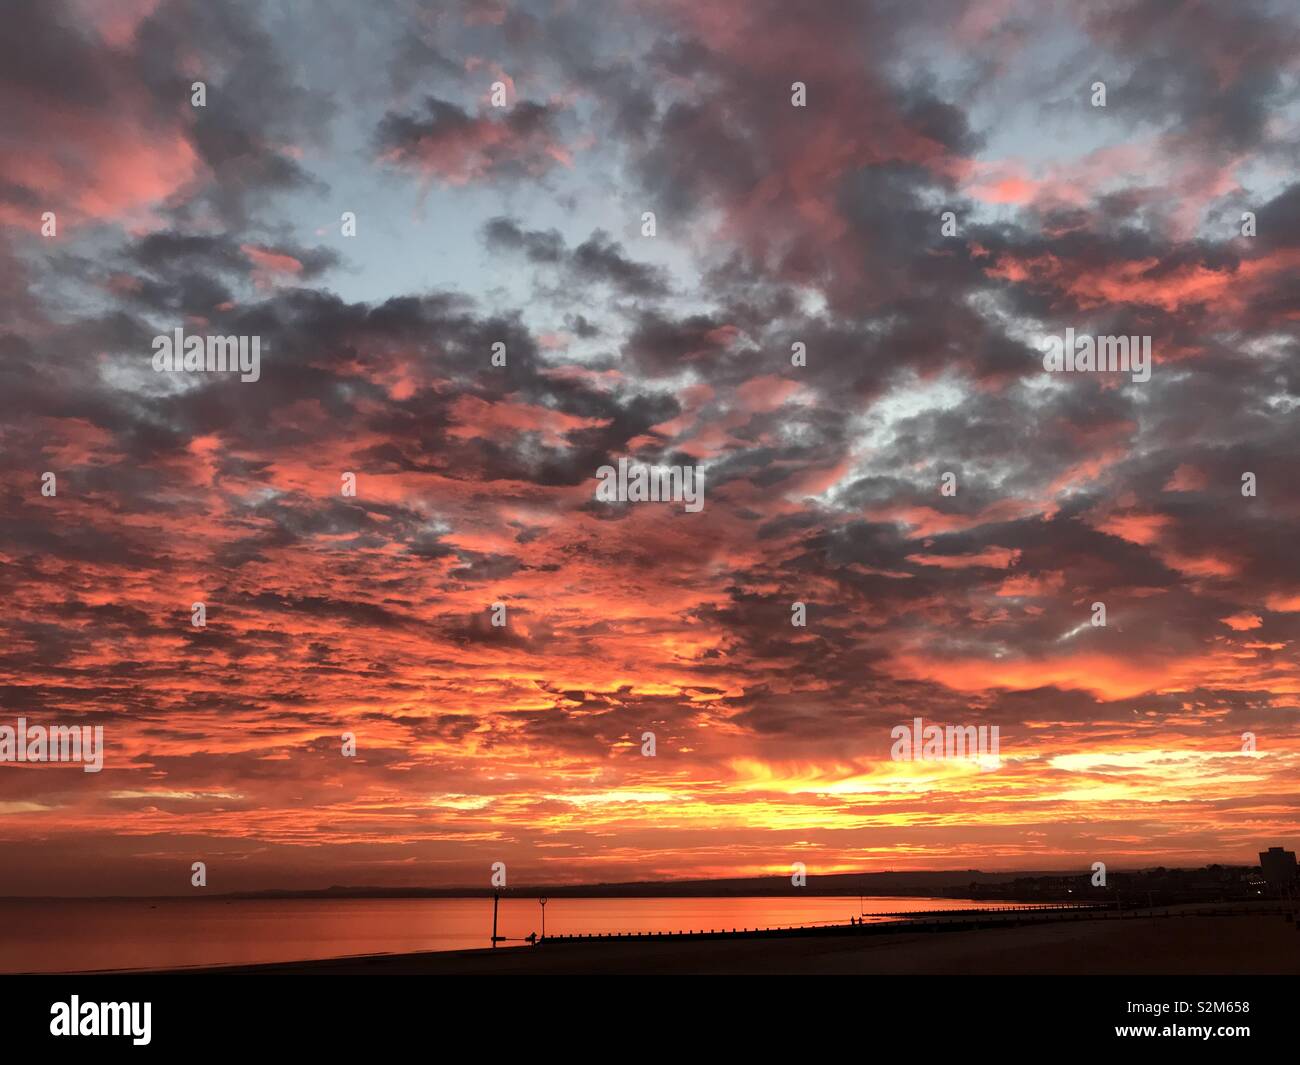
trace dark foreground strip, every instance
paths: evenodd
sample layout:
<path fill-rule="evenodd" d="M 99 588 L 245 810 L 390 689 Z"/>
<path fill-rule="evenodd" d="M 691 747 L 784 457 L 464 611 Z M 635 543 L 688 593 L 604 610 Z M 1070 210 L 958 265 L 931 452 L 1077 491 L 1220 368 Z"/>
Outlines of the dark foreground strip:
<path fill-rule="evenodd" d="M 492 981 L 456 976 L 386 979 L 268 976 L 246 980 L 201 973 L 182 980 L 169 976 L 0 977 L 0 1013 L 8 1061 L 28 1060 L 23 1050 L 60 1060 L 146 1055 L 173 1061 L 189 1050 L 210 1061 L 215 1053 L 292 1051 L 296 1060 L 318 1052 L 337 1062 L 343 1053 L 409 1052 L 415 1047 L 499 1060 L 502 1053 L 536 1053 L 539 1045 L 579 1055 L 576 1060 L 622 1060 L 634 1046 L 636 1060 L 707 1060 L 706 1054 L 801 1048 L 809 1054 L 867 1049 L 885 1037 L 896 1054 L 998 1047 L 1015 1059 L 1035 1048 L 1044 1058 L 1133 1044 L 1182 1048 L 1210 1043 L 1216 1055 L 1256 1055 L 1295 1046 L 1295 979 L 1251 977 L 774 977 L 766 979 L 688 977 L 689 985 L 583 977 Z M 131 1035 L 50 1035 L 51 1017 L 74 1001 L 78 1005 L 150 1003 L 148 1044 L 138 1046 Z"/>

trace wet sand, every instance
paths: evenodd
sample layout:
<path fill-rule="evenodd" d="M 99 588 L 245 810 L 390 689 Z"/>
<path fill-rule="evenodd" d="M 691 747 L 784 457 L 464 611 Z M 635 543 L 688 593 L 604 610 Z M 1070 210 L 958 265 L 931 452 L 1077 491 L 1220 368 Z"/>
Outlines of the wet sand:
<path fill-rule="evenodd" d="M 1086 975 L 1147 975 L 1300 974 L 1300 929 L 1280 915 L 1238 914 L 1227 916 L 1136 917 L 948 932 L 723 939 L 595 940 L 487 950 L 371 956 L 320 961 L 198 970 L 207 973 L 253 974 L 507 975 L 675 974 Z"/>

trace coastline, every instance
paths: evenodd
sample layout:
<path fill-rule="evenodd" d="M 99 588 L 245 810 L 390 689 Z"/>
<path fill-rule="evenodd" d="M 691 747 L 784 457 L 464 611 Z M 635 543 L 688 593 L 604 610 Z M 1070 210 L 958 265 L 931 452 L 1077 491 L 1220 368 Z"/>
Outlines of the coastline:
<path fill-rule="evenodd" d="M 739 975 L 1300 975 L 1300 927 L 1280 915 L 1239 912 L 1217 916 L 1157 915 L 932 932 L 911 931 L 866 935 L 858 933 L 756 937 L 730 936 L 635 939 L 596 939 L 546 943 L 541 946 L 369 956 L 273 964 L 167 970 L 168 975 L 557 975 L 680 974 Z"/>

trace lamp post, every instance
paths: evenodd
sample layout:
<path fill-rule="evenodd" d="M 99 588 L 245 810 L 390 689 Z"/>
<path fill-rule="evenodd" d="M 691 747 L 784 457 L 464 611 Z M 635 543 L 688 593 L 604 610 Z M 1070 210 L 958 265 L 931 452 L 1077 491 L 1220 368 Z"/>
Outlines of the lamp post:
<path fill-rule="evenodd" d="M 541 939 L 545 939 L 545 907 L 548 901 L 546 897 L 539 898 L 539 903 L 541 907 L 541 918 L 542 926 Z"/>

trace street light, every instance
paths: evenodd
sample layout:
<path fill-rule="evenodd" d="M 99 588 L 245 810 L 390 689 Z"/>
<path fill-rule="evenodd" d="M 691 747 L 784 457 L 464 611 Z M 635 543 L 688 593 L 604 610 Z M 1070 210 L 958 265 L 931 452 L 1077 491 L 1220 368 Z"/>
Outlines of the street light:
<path fill-rule="evenodd" d="M 541 937 L 544 941 L 545 935 L 545 907 L 548 901 L 546 897 L 539 898 L 539 903 L 541 907 L 541 914 L 542 928 Z"/>

